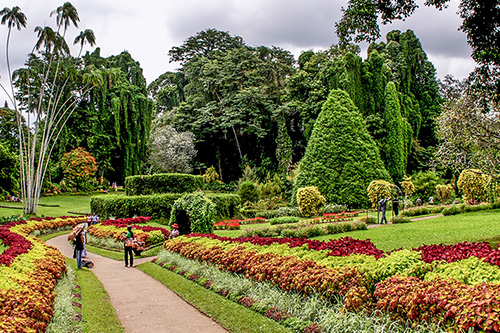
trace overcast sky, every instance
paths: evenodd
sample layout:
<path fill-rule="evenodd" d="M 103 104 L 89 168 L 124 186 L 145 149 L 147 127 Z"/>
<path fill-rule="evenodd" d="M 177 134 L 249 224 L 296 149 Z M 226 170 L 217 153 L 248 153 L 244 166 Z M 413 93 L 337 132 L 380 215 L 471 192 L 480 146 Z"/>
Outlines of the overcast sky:
<path fill-rule="evenodd" d="M 333 24 L 341 18 L 341 7 L 346 5 L 347 0 L 181 0 L 72 0 L 72 4 L 77 8 L 80 18 L 79 30 L 73 29 L 68 32 L 68 41 L 72 42 L 80 30 L 92 28 L 96 37 L 97 46 L 101 48 L 101 55 L 105 57 L 118 54 L 125 50 L 129 51 L 134 59 L 140 62 L 148 84 L 166 71 L 172 71 L 179 67 L 179 63 L 169 63 L 168 51 L 174 46 L 179 46 L 189 37 L 204 29 L 213 28 L 241 36 L 249 46 L 277 46 L 290 51 L 297 57 L 303 50 L 326 50 L 337 41 Z M 457 14 L 458 0 L 451 0 L 449 8 L 441 11 L 421 5 L 413 16 L 405 21 L 382 27 L 383 37 L 389 30 L 398 29 L 404 31 L 412 29 L 420 40 L 430 60 L 436 68 L 439 79 L 450 73 L 457 78 L 465 78 L 475 65 L 470 56 L 471 50 L 467 44 L 465 34 L 458 30 L 461 21 Z M 62 5 L 64 1 L 48 0 L 39 1 L 29 0 L 2 0 L 0 8 L 19 6 L 28 18 L 28 27 L 21 32 L 13 31 L 11 38 L 11 63 L 13 68 L 18 68 L 24 61 L 35 41 L 34 26 L 55 25 L 55 17 L 49 17 L 51 11 Z M 4 85 L 6 75 L 5 52 L 6 26 L 0 26 L 0 71 Z M 361 45 L 363 50 L 362 56 L 366 57 L 366 45 Z M 79 48 L 75 48 L 74 54 L 78 53 Z M 0 99 L 3 107 L 3 95 Z"/>

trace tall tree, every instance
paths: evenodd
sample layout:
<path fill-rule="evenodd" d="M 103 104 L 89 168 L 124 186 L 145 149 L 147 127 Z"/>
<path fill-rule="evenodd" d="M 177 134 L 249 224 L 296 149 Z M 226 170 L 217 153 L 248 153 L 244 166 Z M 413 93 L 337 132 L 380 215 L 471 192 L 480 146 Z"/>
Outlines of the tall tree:
<path fill-rule="evenodd" d="M 146 82 L 139 64 L 128 52 L 123 52 L 119 55 L 104 58 L 100 56 L 100 49 L 98 48 L 92 53 L 88 53 L 84 56 L 85 68 L 85 80 L 96 85 L 87 98 L 81 103 L 63 131 L 56 152 L 56 160 L 60 159 L 65 153 L 77 147 L 85 147 L 96 159 L 98 164 L 99 176 L 113 182 L 121 183 L 128 176 L 140 173 L 143 165 L 147 160 L 147 147 L 152 120 L 153 104 L 146 94 Z"/>
<path fill-rule="evenodd" d="M 471 87 L 470 92 L 475 94 L 482 99 L 483 108 L 489 108 L 489 100 L 500 101 L 500 36 L 498 32 L 500 28 L 500 0 L 485 1 L 481 0 L 460 0 L 458 15 L 463 19 L 460 29 L 466 33 L 468 42 L 472 49 L 472 56 L 479 66 L 470 74 Z M 416 0 L 402 1 L 368 0 L 349 0 L 347 8 L 342 8 L 343 15 L 340 21 L 336 23 L 336 30 L 341 43 L 366 41 L 372 42 L 380 37 L 378 19 L 381 18 L 383 24 L 390 23 L 395 20 L 403 20 L 412 15 L 417 7 Z M 450 0 L 427 0 L 425 6 L 433 6 L 440 10 L 444 9 Z"/>
<path fill-rule="evenodd" d="M 300 163 L 300 167 L 294 187 L 294 194 L 300 188 L 308 186 L 316 186 L 329 203 L 347 204 L 352 207 L 362 207 L 368 205 L 368 199 L 365 192 L 372 180 L 379 179 L 391 180 L 381 160 L 377 146 L 368 132 L 361 114 L 346 92 L 341 90 L 332 90 L 329 95 L 316 122 L 304 156 Z"/>
<path fill-rule="evenodd" d="M 245 45 L 242 38 L 238 36 L 232 36 L 227 32 L 221 31 L 214 29 L 207 29 L 199 32 L 194 36 L 189 37 L 181 46 L 174 46 L 169 52 L 169 56 L 171 57 L 170 62 L 178 62 L 185 63 L 195 57 L 208 58 L 214 51 L 223 52 L 236 48 L 240 48 Z"/>
<path fill-rule="evenodd" d="M 198 165 L 214 165 L 218 167 L 218 172 L 224 180 L 232 180 L 238 177 L 241 171 L 239 165 L 245 163 L 258 164 L 264 175 L 276 166 L 276 145 L 277 127 L 275 112 L 279 106 L 287 78 L 293 71 L 293 57 L 289 52 L 275 47 L 247 47 L 240 37 L 234 37 L 225 32 L 212 31 L 208 34 L 203 32 L 191 37 L 183 46 L 174 48 L 170 51 L 182 55 L 183 67 L 180 72 L 183 76 L 166 75 L 161 78 L 163 82 L 150 86 L 150 92 L 157 97 L 158 109 L 164 112 L 163 117 L 179 131 L 190 131 L 195 135 L 198 154 Z M 169 96 L 164 102 L 159 99 Z M 180 101 L 179 105 L 170 107 Z"/>
<path fill-rule="evenodd" d="M 21 195 L 23 199 L 23 208 L 25 213 L 36 213 L 43 182 L 54 146 L 64 126 L 75 109 L 84 98 L 92 87 L 81 83 L 75 85 L 71 84 L 71 79 L 80 70 L 78 61 L 68 55 L 69 49 L 64 39 L 67 30 L 71 24 L 76 25 L 79 20 L 77 11 L 69 2 L 57 9 L 56 24 L 58 28 L 56 32 L 50 27 L 36 29 L 39 38 L 28 58 L 25 68 L 19 69 L 11 76 L 9 64 L 9 76 L 12 93 L 10 97 L 15 110 L 18 124 Z M 4 9 L 1 23 L 8 24 L 9 31 L 6 48 L 8 50 L 10 39 L 10 33 L 12 26 L 25 26 L 25 16 L 21 14 L 19 9 L 15 7 L 11 10 Z M 26 113 L 29 131 L 25 132 L 23 128 L 22 112 Z"/>

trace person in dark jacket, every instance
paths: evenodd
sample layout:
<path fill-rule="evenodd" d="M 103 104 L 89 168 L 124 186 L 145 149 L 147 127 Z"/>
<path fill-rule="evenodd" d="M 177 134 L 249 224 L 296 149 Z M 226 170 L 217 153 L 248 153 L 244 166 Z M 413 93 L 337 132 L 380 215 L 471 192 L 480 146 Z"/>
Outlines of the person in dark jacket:
<path fill-rule="evenodd" d="M 399 201 L 397 197 L 393 199 L 392 202 L 393 209 L 394 215 L 395 216 L 397 217 L 399 213 Z"/>
<path fill-rule="evenodd" d="M 82 268 L 82 252 L 84 248 L 84 244 L 83 235 L 82 233 L 83 229 L 75 236 L 73 243 L 76 254 L 77 266 L 78 270 Z"/>
<path fill-rule="evenodd" d="M 127 233 L 125 237 L 124 256 L 125 254 L 125 267 L 134 267 L 133 266 L 133 246 L 134 234 L 130 225 L 127 228 Z M 130 266 L 129 265 L 129 257 L 130 259 Z"/>
<path fill-rule="evenodd" d="M 386 216 L 387 202 L 391 199 L 389 198 L 385 198 L 379 201 L 379 208 L 382 213 L 382 217 L 380 223 L 383 224 L 385 219 L 385 224 L 389 224 L 388 223 Z"/>

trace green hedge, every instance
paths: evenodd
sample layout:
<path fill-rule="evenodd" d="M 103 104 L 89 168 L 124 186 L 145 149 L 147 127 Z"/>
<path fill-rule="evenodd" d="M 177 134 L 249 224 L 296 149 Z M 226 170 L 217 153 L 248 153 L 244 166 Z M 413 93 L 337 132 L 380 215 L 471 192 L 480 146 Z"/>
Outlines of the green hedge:
<path fill-rule="evenodd" d="M 200 176 L 188 174 L 164 173 L 165 174 L 143 175 L 130 176 L 125 179 L 126 194 L 131 196 L 138 195 L 162 194 L 169 193 L 190 193 L 202 188 L 203 188 L 204 184 L 203 176 Z"/>
<path fill-rule="evenodd" d="M 477 205 L 470 205 L 464 204 L 458 205 L 454 205 L 444 209 L 442 213 L 446 216 L 451 215 L 455 215 L 463 213 L 470 212 L 485 210 L 499 209 L 500 207 L 500 202 L 495 202 L 497 203 L 484 203 Z"/>
<path fill-rule="evenodd" d="M 95 196 L 91 198 L 91 210 L 103 219 L 112 217 L 119 218 L 124 218 L 136 216 L 150 216 L 154 219 L 170 219 L 170 215 L 172 207 L 175 201 L 180 198 L 183 194 L 179 193 L 169 193 L 165 194 L 161 194 L 134 196 L 121 195 L 105 196 Z M 216 206 L 216 219 L 226 219 L 235 217 L 238 212 L 238 206 L 240 202 L 240 197 L 235 194 L 224 194 L 206 193 L 206 195 Z"/>

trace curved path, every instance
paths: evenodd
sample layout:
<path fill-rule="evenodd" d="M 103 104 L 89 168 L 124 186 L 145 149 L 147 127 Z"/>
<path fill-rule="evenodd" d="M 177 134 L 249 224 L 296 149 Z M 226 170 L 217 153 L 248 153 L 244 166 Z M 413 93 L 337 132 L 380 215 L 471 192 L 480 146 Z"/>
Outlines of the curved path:
<path fill-rule="evenodd" d="M 123 261 L 118 261 L 94 254 L 89 252 L 87 259 L 93 261 L 95 265 L 92 271 L 102 283 L 110 298 L 112 304 L 122 325 L 127 333 L 144 332 L 152 333 L 169 332 L 205 332 L 209 333 L 228 332 L 223 327 L 194 308 L 162 284 L 136 268 L 126 268 Z M 55 247 L 65 256 L 71 258 L 73 253 L 73 249 L 67 240 L 67 234 L 50 239 L 46 243 Z M 147 258 L 134 260 L 135 265 L 151 260 Z"/>

